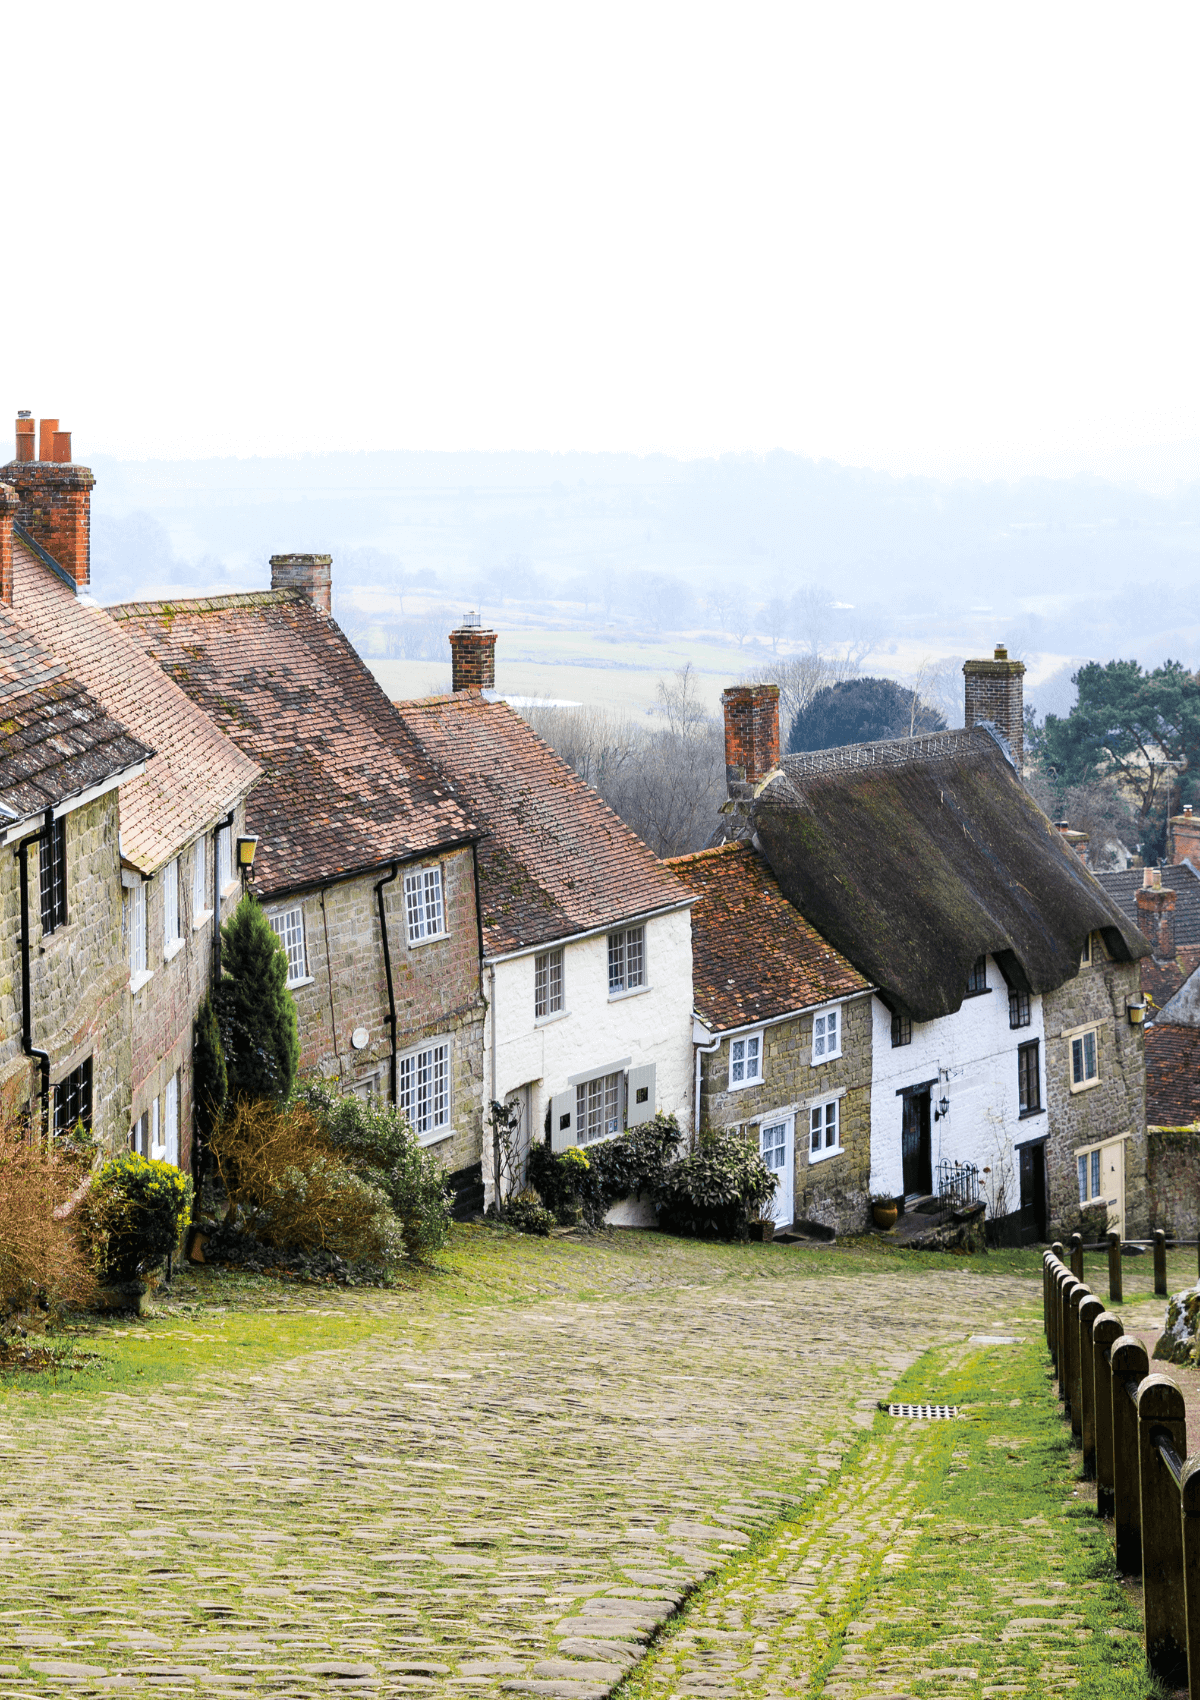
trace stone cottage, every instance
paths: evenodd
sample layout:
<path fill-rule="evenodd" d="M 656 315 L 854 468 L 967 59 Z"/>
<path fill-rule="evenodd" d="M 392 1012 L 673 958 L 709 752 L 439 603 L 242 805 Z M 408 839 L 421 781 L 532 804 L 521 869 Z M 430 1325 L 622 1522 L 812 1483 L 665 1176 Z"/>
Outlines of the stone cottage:
<path fill-rule="evenodd" d="M 546 1137 L 556 1150 L 593 1143 L 669 1110 L 687 1127 L 691 1110 L 691 893 L 514 710 L 494 697 L 495 632 L 468 625 L 451 634 L 453 693 L 394 705 L 411 738 L 485 835 L 479 845 L 483 964 L 488 1010 L 483 1056 L 487 1098 L 519 1108 L 521 1145 Z M 493 1191 L 491 1161 L 482 1166 L 489 1199 Z"/>
<path fill-rule="evenodd" d="M 129 1123 L 122 1138 L 142 1154 L 186 1167 L 191 1164 L 193 1024 L 219 961 L 219 929 L 242 893 L 234 847 L 244 834 L 245 800 L 259 770 L 90 597 L 90 470 L 70 461 L 70 433 L 57 430 L 57 421 L 42 421 L 39 459 L 33 456 L 32 419 L 18 419 L 17 459 L 0 472 L 17 492 L 11 583 L 13 616 L 50 652 L 70 658 L 70 671 L 149 751 L 141 771 L 122 780 L 118 793 L 121 897 L 117 929 L 123 944 L 125 993 L 130 1005 Z"/>
<path fill-rule="evenodd" d="M 273 556 L 271 591 L 115 607 L 107 611 L 120 628 L 262 772 L 245 807 L 247 831 L 258 839 L 252 884 L 287 952 L 301 1040 L 301 1068 L 366 1096 L 380 1094 L 403 1109 L 418 1136 L 460 1180 L 479 1165 L 483 1079 L 483 1017 L 475 854 L 479 831 L 446 780 L 415 742 L 331 616 L 331 557 L 319 555 Z"/>
<path fill-rule="evenodd" d="M 972 1168 L 980 1176 L 994 1233 L 1033 1240 L 1077 1222 L 1082 1205 L 1102 1202 L 1126 1233 L 1146 1227 L 1144 1068 L 1138 965 L 1148 946 L 1028 795 L 1021 780 L 1021 668 L 998 649 L 995 660 L 966 663 L 967 728 L 780 758 L 768 686 L 726 693 L 727 835 L 750 841 L 770 865 L 784 894 L 816 931 L 872 984 L 871 1189 L 914 1205 L 953 1182 L 955 1169 Z"/>
<path fill-rule="evenodd" d="M 778 1181 L 771 1213 L 778 1227 L 813 1224 L 848 1232 L 861 1230 L 868 1211 L 871 1156 L 872 989 L 862 974 L 823 940 L 785 898 L 768 864 L 751 845 L 733 843 L 667 862 L 673 874 L 693 892 L 692 926 L 697 1132 L 733 1128 L 752 1137 Z"/>

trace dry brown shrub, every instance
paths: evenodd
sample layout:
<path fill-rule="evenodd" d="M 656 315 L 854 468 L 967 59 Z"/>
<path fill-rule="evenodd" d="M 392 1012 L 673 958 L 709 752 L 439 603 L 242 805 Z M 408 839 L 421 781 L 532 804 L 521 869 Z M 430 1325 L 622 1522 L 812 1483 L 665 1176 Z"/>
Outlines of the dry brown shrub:
<path fill-rule="evenodd" d="M 334 1252 L 342 1257 L 388 1263 L 404 1255 L 398 1225 L 385 1196 L 349 1168 L 325 1141 L 311 1112 L 299 1103 L 282 1110 L 270 1100 L 239 1101 L 230 1109 L 212 1135 L 211 1148 L 228 1197 L 243 1208 L 248 1226 L 265 1243 L 290 1250 Z"/>
<path fill-rule="evenodd" d="M 94 1299 L 98 1284 L 76 1212 L 63 1209 L 77 1192 L 90 1164 L 90 1151 L 61 1142 L 33 1137 L 12 1090 L 0 1097 L 0 1321 L 40 1303 L 52 1311 L 64 1304 L 86 1304 Z"/>

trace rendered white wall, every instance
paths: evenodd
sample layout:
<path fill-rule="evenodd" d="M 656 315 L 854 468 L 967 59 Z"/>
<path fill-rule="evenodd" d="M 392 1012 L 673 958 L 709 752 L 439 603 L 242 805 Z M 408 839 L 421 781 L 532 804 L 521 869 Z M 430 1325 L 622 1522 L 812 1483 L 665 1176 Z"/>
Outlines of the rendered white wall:
<path fill-rule="evenodd" d="M 951 1104 L 947 1117 L 931 1123 L 931 1150 L 935 1187 L 937 1163 L 944 1160 L 977 1165 L 983 1193 L 994 1179 L 982 1172 L 1003 1165 L 1011 1175 L 1004 1209 L 1011 1211 L 1020 1204 L 1014 1144 L 1043 1136 L 1048 1130 L 1048 1112 L 1020 1119 L 1017 1047 L 1032 1040 L 1040 1040 L 1041 1102 L 1047 1103 L 1042 998 L 1030 996 L 1030 1026 L 1010 1029 L 1008 989 L 992 958 L 987 958 L 988 993 L 966 998 L 957 1014 L 926 1023 L 913 1023 L 911 1045 L 892 1048 L 890 1013 L 878 998 L 873 998 L 873 1062 L 871 1108 L 871 1191 L 897 1195 L 903 1190 L 901 1088 L 936 1079 L 930 1095 L 935 1108 L 943 1094 Z"/>

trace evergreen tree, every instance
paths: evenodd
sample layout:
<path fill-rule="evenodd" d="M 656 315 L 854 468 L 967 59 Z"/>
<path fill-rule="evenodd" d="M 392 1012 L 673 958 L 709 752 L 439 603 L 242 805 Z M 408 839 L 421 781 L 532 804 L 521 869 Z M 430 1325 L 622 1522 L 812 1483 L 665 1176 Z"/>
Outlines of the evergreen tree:
<path fill-rule="evenodd" d="M 234 1099 L 270 1098 L 283 1102 L 292 1092 L 299 1058 L 298 1026 L 294 1000 L 286 985 L 288 966 L 286 953 L 257 901 L 246 894 L 222 930 L 222 976 L 215 1000 L 227 1071 L 228 1095 Z"/>
<path fill-rule="evenodd" d="M 851 744 L 902 738 L 946 729 L 945 718 L 934 708 L 920 700 L 916 693 L 890 679 L 862 675 L 819 689 L 793 720 L 788 747 L 790 753 L 821 750 Z"/>
<path fill-rule="evenodd" d="M 193 1171 L 198 1184 L 202 1178 L 210 1139 L 225 1102 L 228 1088 L 225 1058 L 215 1007 L 211 995 L 206 995 L 197 1015 L 194 1027 L 193 1063 L 194 1125 L 196 1138 L 193 1154 Z"/>

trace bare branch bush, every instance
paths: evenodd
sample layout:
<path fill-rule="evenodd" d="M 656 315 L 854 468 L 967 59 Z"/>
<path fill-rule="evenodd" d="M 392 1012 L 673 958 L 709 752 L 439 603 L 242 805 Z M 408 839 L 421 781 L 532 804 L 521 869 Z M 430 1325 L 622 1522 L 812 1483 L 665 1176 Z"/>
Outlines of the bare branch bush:
<path fill-rule="evenodd" d="M 1116 775 L 1096 778 L 1067 788 L 1060 794 L 1054 788 L 1040 763 L 1035 761 L 1027 767 L 1025 778 L 1026 787 L 1039 807 L 1055 821 L 1065 819 L 1072 830 L 1089 834 L 1088 865 L 1101 870 L 1124 867 L 1129 854 L 1136 849 L 1139 838 L 1138 815 Z"/>
<path fill-rule="evenodd" d="M 61 1303 L 85 1303 L 96 1294 L 96 1279 L 78 1217 L 69 1206 L 90 1166 L 91 1149 L 82 1143 L 50 1139 L 33 1132 L 11 1092 L 0 1098 L 0 1333 L 9 1317 L 34 1308 L 54 1310 Z"/>

